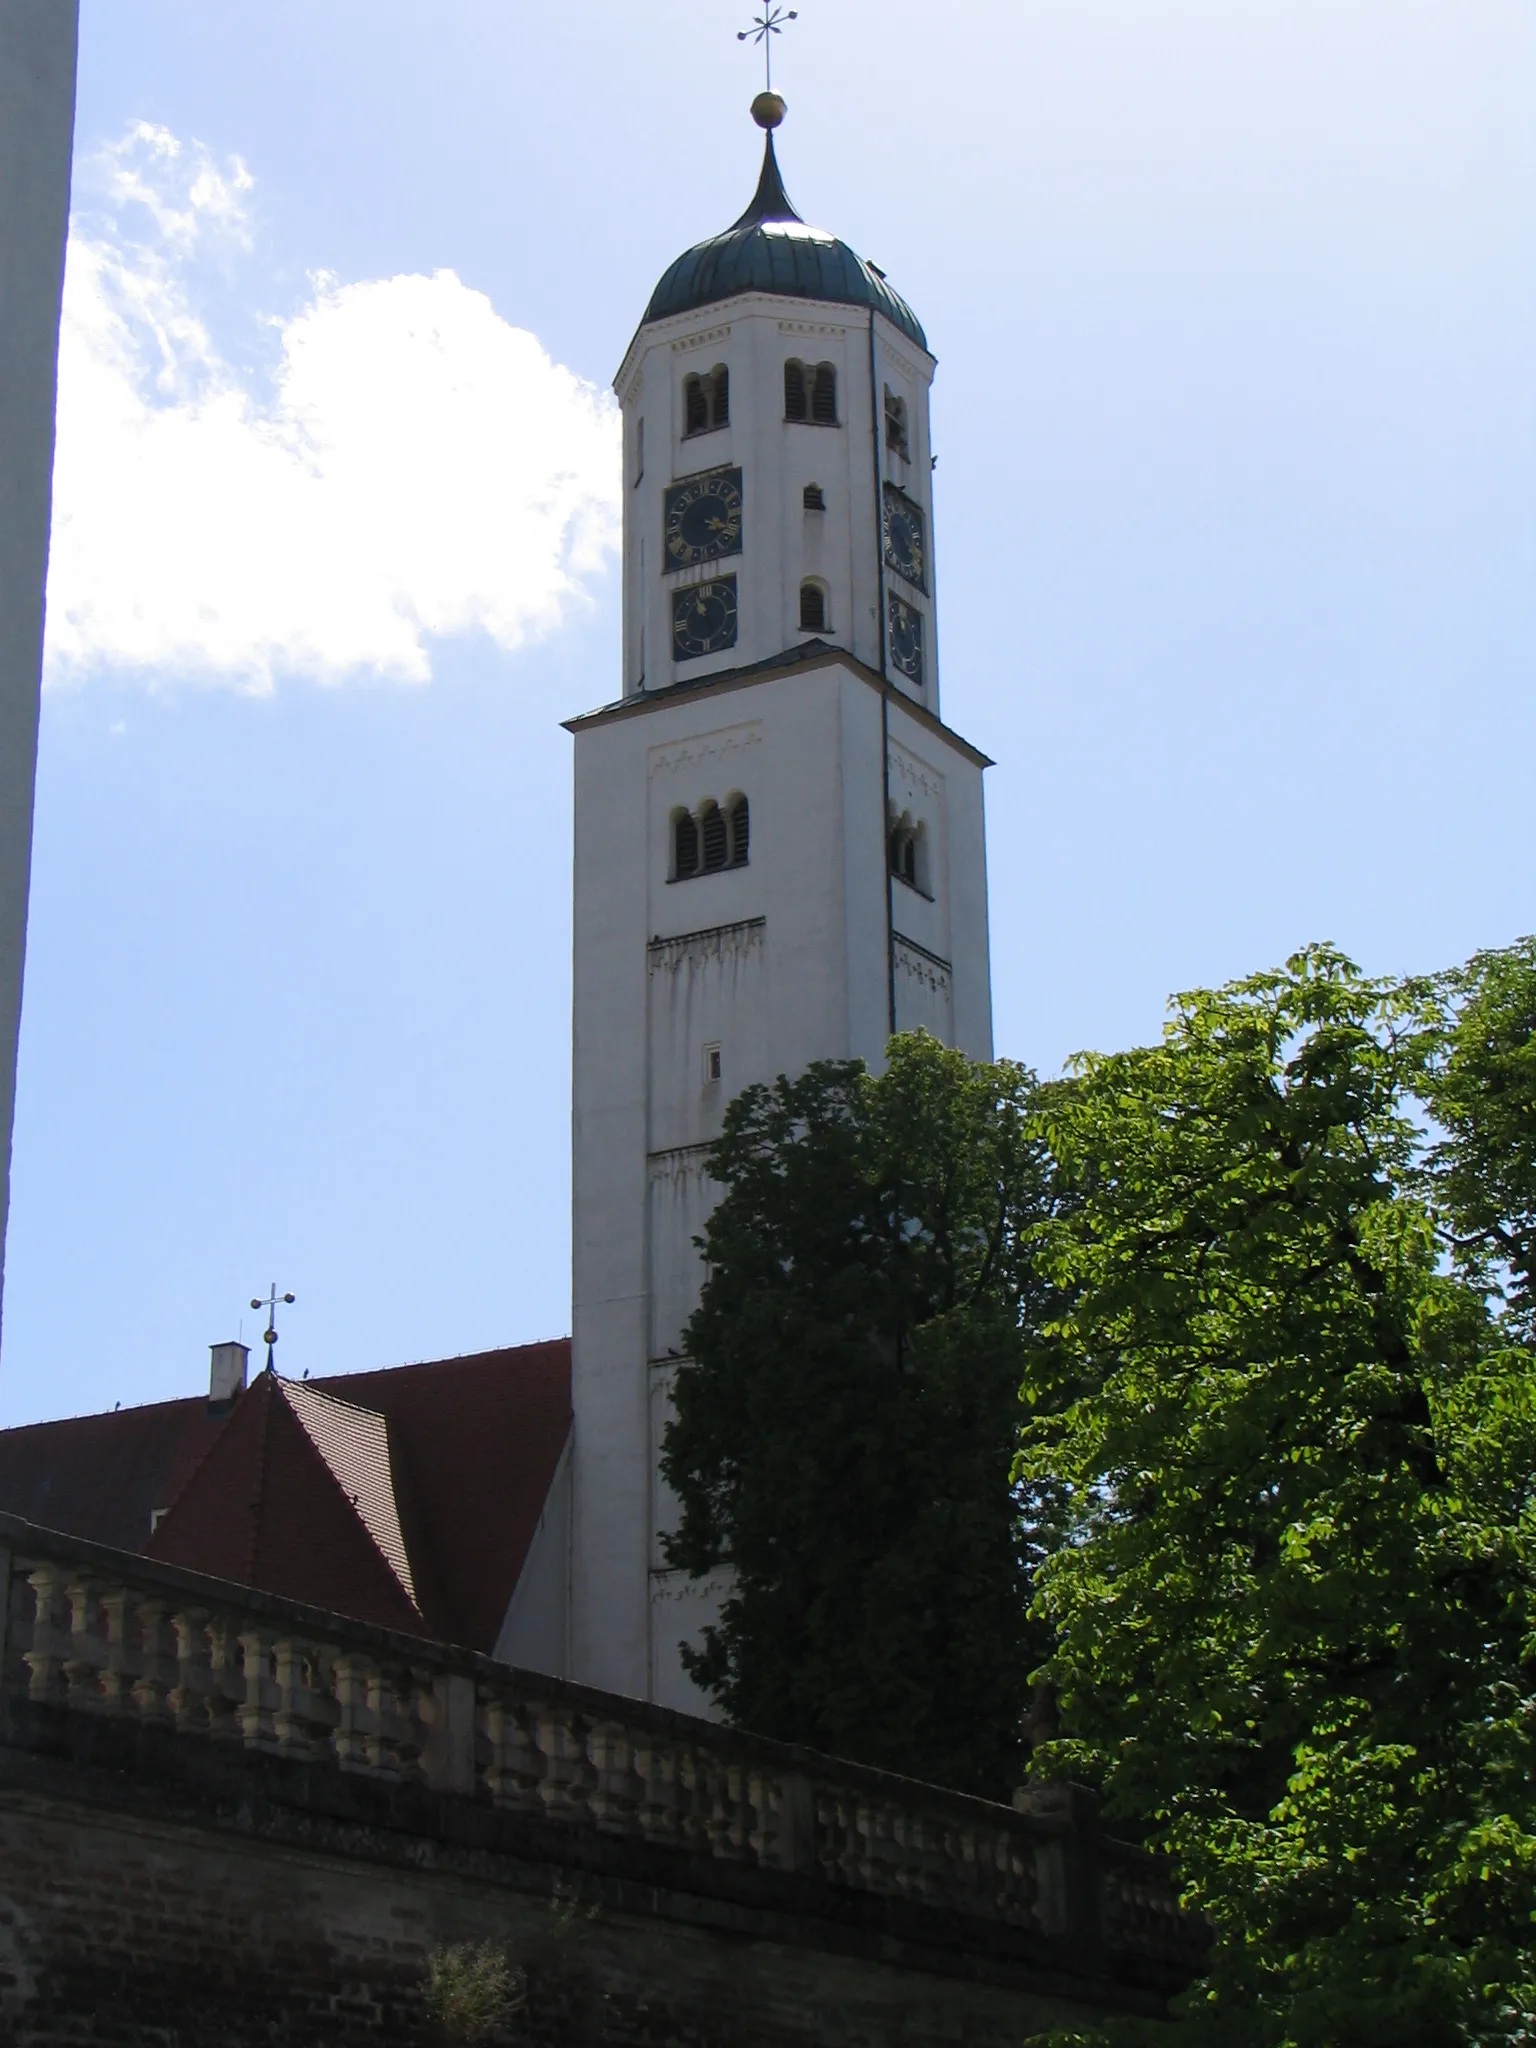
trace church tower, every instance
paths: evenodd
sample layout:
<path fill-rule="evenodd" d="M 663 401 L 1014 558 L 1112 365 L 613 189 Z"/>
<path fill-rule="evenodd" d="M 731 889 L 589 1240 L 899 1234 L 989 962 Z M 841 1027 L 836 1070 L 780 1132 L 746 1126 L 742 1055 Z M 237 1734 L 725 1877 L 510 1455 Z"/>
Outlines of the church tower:
<path fill-rule="evenodd" d="M 921 1027 L 978 1058 L 992 1053 L 981 754 L 941 722 L 928 399 L 935 363 L 918 320 L 876 267 L 795 213 L 780 177 L 773 140 L 784 102 L 765 92 L 752 106 L 766 139 L 757 192 L 734 226 L 682 254 L 658 284 L 615 381 L 624 419 L 623 678 L 619 700 L 569 724 L 575 738 L 573 1185 L 573 1439 L 566 1669 L 580 1681 L 704 1712 L 677 1653 L 712 1614 L 721 1590 L 667 1570 L 659 1541 L 673 1514 L 656 1462 L 674 1374 L 703 1273 L 695 1241 L 715 1199 L 703 1162 L 734 1094 L 825 1057 L 860 1057 L 878 1068 L 891 1031 Z"/>

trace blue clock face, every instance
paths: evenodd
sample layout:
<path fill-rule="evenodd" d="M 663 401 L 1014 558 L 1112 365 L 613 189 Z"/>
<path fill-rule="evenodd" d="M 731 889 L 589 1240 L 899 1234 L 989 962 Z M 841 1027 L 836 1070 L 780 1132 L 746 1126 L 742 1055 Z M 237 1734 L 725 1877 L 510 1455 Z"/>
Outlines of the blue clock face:
<path fill-rule="evenodd" d="M 923 615 L 892 593 L 889 597 L 889 641 L 891 662 L 898 673 L 919 687 L 923 686 L 924 676 L 923 649 Z"/>
<path fill-rule="evenodd" d="M 895 486 L 888 484 L 884 488 L 882 504 L 882 521 L 885 561 L 888 566 L 920 590 L 926 590 L 926 558 L 924 521 L 921 507 Z"/>
<path fill-rule="evenodd" d="M 738 622 L 736 577 L 716 578 L 672 593 L 674 658 L 681 660 L 692 659 L 722 651 L 736 644 Z"/>
<path fill-rule="evenodd" d="M 668 487 L 664 496 L 663 571 L 675 570 L 741 552 L 743 519 L 742 472 L 739 468 L 723 468 L 694 475 Z"/>

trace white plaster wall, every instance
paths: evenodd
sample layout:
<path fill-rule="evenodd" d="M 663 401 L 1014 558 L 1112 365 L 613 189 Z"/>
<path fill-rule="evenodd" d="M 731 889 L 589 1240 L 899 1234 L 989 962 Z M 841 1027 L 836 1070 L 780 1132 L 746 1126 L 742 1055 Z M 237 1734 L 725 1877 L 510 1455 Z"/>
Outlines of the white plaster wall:
<path fill-rule="evenodd" d="M 59 314 L 70 185 L 77 36 L 77 0 L 4 0 L 0 7 L 0 1282 L 6 1219 L 32 831 L 44 602 L 50 518 Z"/>
<path fill-rule="evenodd" d="M 542 1513 L 493 1651 L 497 1660 L 531 1671 L 564 1676 L 569 1669 L 569 1574 L 571 1554 L 571 1442 L 568 1438 L 549 1488 Z"/>
<path fill-rule="evenodd" d="M 923 506 L 932 561 L 929 393 L 935 361 L 876 313 L 751 292 L 728 302 L 642 328 L 614 382 L 626 417 L 624 689 L 651 689 L 770 658 L 807 637 L 799 624 L 799 587 L 807 576 L 827 584 L 832 612 L 823 637 L 879 670 L 884 629 L 877 468 Z M 743 469 L 743 552 L 696 568 L 662 574 L 663 498 L 669 482 L 724 465 Z M 731 573 L 737 577 L 740 621 L 737 645 L 722 654 L 681 662 L 672 659 L 671 594 L 677 587 Z M 836 427 L 784 420 L 784 362 L 832 362 L 838 371 L 839 423 Z M 730 370 L 730 425 L 692 436 L 685 435 L 684 380 L 719 365 Z M 938 715 L 938 652 L 931 571 L 926 595 L 900 586 L 903 596 L 925 615 L 926 675 L 918 700 Z M 908 401 L 910 458 L 894 455 L 884 445 L 883 406 L 886 385 Z M 802 493 L 810 482 L 822 486 L 826 511 L 806 512 Z"/>
<path fill-rule="evenodd" d="M 968 940 L 981 954 L 953 972 L 954 987 L 988 984 L 979 758 L 951 733 L 883 698 L 877 678 L 832 657 L 803 667 L 670 698 L 648 695 L 576 725 L 576 785 L 573 1367 L 575 1418 L 571 1665 L 577 1678 L 698 1712 L 705 1706 L 682 1672 L 676 1646 L 716 1612 L 723 1585 L 699 1586 L 665 1569 L 659 1539 L 675 1510 L 655 1469 L 672 1377 L 703 1274 L 695 1243 L 716 1196 L 702 1165 L 729 1100 L 750 1083 L 798 1073 L 815 1058 L 859 1056 L 878 1066 L 890 1024 L 885 848 L 887 758 L 893 801 L 922 804 L 933 846 L 932 901 L 920 901 L 929 953 Z M 752 818 L 750 865 L 677 882 L 669 878 L 673 815 L 745 793 Z M 959 1016 L 968 1018 L 967 1051 L 990 1054 L 990 1010 L 948 992 L 900 1018 L 952 1041 Z M 721 1047 L 722 1080 L 707 1079 L 704 1048 Z"/>

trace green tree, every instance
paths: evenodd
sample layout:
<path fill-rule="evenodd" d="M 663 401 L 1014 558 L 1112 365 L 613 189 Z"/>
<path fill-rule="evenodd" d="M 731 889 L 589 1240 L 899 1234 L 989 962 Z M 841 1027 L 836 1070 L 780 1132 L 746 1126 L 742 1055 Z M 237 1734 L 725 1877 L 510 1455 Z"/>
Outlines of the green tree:
<path fill-rule="evenodd" d="M 1034 1080 L 1018 1066 L 977 1066 L 923 1034 L 894 1038 L 881 1077 L 855 1062 L 817 1064 L 799 1078 L 747 1089 L 731 1106 L 708 1169 L 723 1191 L 703 1239 L 709 1273 L 689 1328 L 661 1464 L 683 1510 L 668 1556 L 697 1575 L 728 1567 L 732 1584 L 719 1624 L 686 1653 L 689 1667 L 738 1725 L 942 1783 L 1005 1798 L 1019 1776 L 1020 1710 L 1046 1641 L 1027 1615 L 1031 1504 L 1011 1490 L 1024 1336 L 1054 1308 L 1024 1248 L 1054 1199 L 1044 1147 L 1026 1131 Z"/>
<path fill-rule="evenodd" d="M 1432 1005 L 1424 1095 L 1442 1134 L 1430 1155 L 1429 1192 L 1460 1272 L 1502 1299 L 1505 1329 L 1529 1342 L 1536 1336 L 1536 939 L 1526 938 L 1507 948 L 1479 953 L 1465 966 L 1415 987 L 1415 994 Z"/>
<path fill-rule="evenodd" d="M 1022 1474 L 1066 1488 L 1068 1534 L 1038 1574 L 1038 1609 L 1058 1634 L 1049 1665 L 1063 1731 L 1036 1756 L 1037 1771 L 1095 1778 L 1110 1811 L 1172 1850 L 1189 1900 L 1216 1928 L 1210 1973 L 1185 2002 L 1189 2036 L 1234 2048 L 1415 2048 L 1536 2040 L 1536 1709 L 1530 1648 L 1536 1410 L 1531 1356 L 1516 1342 L 1530 1269 L 1532 956 L 1487 956 L 1460 976 L 1408 989 L 1367 979 L 1335 951 L 1319 946 L 1276 972 L 1178 999 L 1160 1045 L 1082 1061 L 1043 1107 L 1043 1129 L 1076 1200 L 1039 1226 L 1039 1254 L 1068 1305 L 1029 1359 Z M 1507 1313 L 1496 1290 L 1499 1259 L 1512 1275 Z M 1425 1138 L 1424 1102 L 1442 1126 Z"/>

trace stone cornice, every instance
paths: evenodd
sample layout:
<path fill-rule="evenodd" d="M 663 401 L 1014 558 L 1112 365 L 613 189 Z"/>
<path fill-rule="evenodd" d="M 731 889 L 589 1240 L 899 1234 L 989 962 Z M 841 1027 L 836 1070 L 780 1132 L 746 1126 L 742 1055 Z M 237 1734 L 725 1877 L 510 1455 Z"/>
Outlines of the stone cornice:
<path fill-rule="evenodd" d="M 891 704 L 982 769 L 995 765 L 990 757 L 845 649 L 829 646 L 810 654 L 793 651 L 738 670 L 728 670 L 630 697 L 561 722 L 573 734 L 704 698 L 754 686 L 763 682 L 812 673 L 830 667 L 840 667 L 885 697 Z"/>

